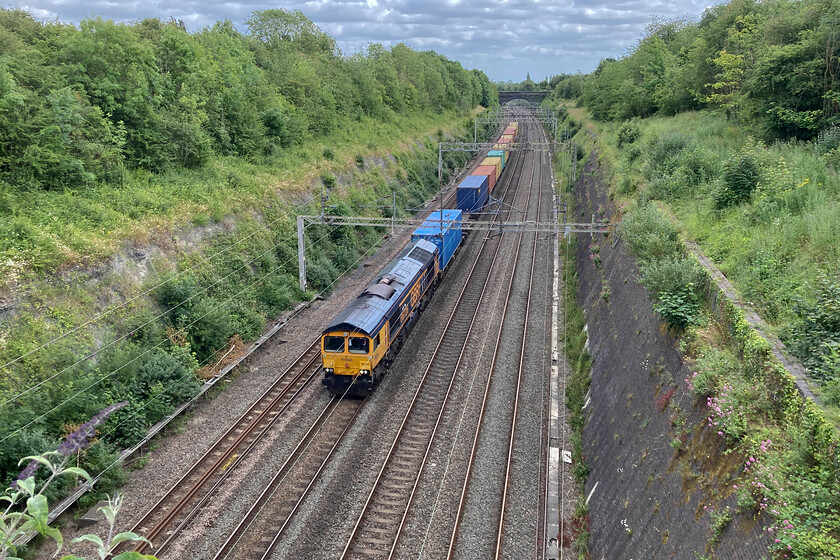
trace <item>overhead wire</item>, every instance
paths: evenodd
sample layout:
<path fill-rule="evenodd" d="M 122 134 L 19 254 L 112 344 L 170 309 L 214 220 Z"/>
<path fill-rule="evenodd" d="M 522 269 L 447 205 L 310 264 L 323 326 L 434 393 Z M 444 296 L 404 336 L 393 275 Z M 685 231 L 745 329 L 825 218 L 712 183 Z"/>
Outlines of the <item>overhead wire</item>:
<path fill-rule="evenodd" d="M 140 406 L 129 416 L 114 426 L 111 430 L 101 434 L 101 437 L 106 437 L 115 433 L 118 428 L 135 419 L 139 413 L 146 409 L 152 402 L 166 394 L 164 391 L 152 398 L 146 401 Z M 350 265 L 335 279 L 325 287 L 329 289 L 348 272 L 371 253 L 377 245 L 383 241 L 387 236 L 387 234 L 382 237 Z M 100 476 L 121 462 L 121 458 L 117 458 L 99 473 Z M 175 381 L 182 381 L 193 374 L 190 370 Z M 195 396 L 189 402 L 194 402 L 199 396 Z M 210 361 L 210 356 L 205 361 L 205 365 Z"/>
<path fill-rule="evenodd" d="M 197 263 L 191 267 L 183 270 L 117 306 L 108 310 L 80 325 L 1 365 L 0 369 L 6 368 L 62 339 L 90 325 L 94 324 L 106 316 L 140 298 L 151 293 L 156 289 L 198 267 L 202 263 Z M 111 377 L 119 371 L 163 344 L 166 340 L 164 339 L 90 385 L 1 439 L 1 444 L 28 427 L 34 424 L 103 381 Z M 43 380 L 1 403 L 1 407 L 30 393 L 34 390 L 119 342 L 126 339 L 132 333 L 127 333 L 93 352 L 57 373 Z M 218 284 L 240 270 L 251 264 L 281 244 L 277 243 L 260 255 L 216 282 L 196 293 L 137 328 L 141 328 L 148 325 Z M 267 273 L 260 278 L 190 323 L 188 327 L 225 305 L 252 286 L 260 282 L 271 273 Z M 207 263 L 261 232 L 261 230 L 241 239 L 202 261 Z M 286 211 L 283 216 L 263 226 L 267 230 L 272 225 L 289 216 L 290 212 Z M 302 208 L 314 200 L 317 196 L 313 196 L 293 208 L 296 210 Z M 294 259 L 289 259 L 278 265 L 277 268 L 289 263 Z M 334 229 L 315 241 L 317 242 L 331 234 Z M 328 285 L 334 284 L 335 280 Z"/>
<path fill-rule="evenodd" d="M 44 379 L 8 398 L 0 403 L 1 408 L 13 401 L 17 400 L 79 365 L 131 336 L 133 331 L 129 331 L 81 358 L 51 376 Z M 271 252 L 283 243 L 282 239 L 270 247 L 265 251 L 246 263 L 222 277 L 215 282 L 194 293 L 176 305 L 157 315 L 133 330 L 141 329 L 153 323 L 197 297 L 206 293 L 210 290 Z M 277 268 L 290 263 L 294 259 L 288 259 L 278 265 Z"/>
<path fill-rule="evenodd" d="M 33 419 L 25 425 L 21 426 L 11 433 L 0 439 L 0 443 L 4 442 L 25 429 L 41 420 L 53 412 L 100 383 L 105 380 L 110 378 L 115 374 L 165 343 L 168 339 L 164 339 L 142 352 L 103 377 L 74 394 L 49 410 Z M 276 272 L 271 270 L 244 288 L 191 322 L 184 326 L 187 328 L 193 325 L 213 312 L 228 304 L 235 298 L 266 278 Z M 332 230 L 321 237 L 315 242 L 317 242 L 331 234 L 337 226 L 334 226 Z M 58 374 L 56 374 L 49 379 L 55 378 Z M 105 349 L 100 348 L 97 353 Z M 288 260 L 282 264 L 288 263 Z"/>
<path fill-rule="evenodd" d="M 127 306 L 137 300 L 152 293 L 153 291 L 200 266 L 200 264 L 207 263 L 260 233 L 260 231 L 255 231 L 209 257 L 202 259 L 203 263 L 197 263 L 192 266 L 180 271 L 161 282 L 128 299 L 120 304 L 107 310 L 66 332 L 0 365 L 0 369 L 6 369 L 33 354 L 40 351 L 88 326 L 95 324 L 112 313 Z M 292 211 L 285 211 L 284 215 L 263 226 L 266 230 L 281 220 L 290 216 Z M 314 196 L 290 210 L 299 210 L 314 200 Z"/>

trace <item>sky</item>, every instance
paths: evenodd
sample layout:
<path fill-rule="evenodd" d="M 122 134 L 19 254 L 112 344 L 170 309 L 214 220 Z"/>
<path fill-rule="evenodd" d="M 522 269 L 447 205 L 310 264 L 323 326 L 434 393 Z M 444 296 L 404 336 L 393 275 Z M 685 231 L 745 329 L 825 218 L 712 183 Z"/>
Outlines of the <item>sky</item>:
<path fill-rule="evenodd" d="M 253 11 L 272 8 L 300 10 L 335 39 L 343 53 L 351 54 L 374 42 L 389 47 L 402 42 L 418 50 L 433 50 L 460 62 L 467 68 L 480 68 L 494 81 L 522 81 L 528 73 L 536 81 L 559 73 L 592 72 L 602 58 L 622 56 L 639 41 L 646 25 L 656 17 L 667 19 L 683 18 L 698 19 L 711 2 L 690 0 L 596 0 L 582 1 L 560 0 L 377 0 L 356 1 L 332 0 L 289 1 L 275 4 L 254 0 L 181 0 L 176 2 L 156 0 L 22 0 L 16 4 L 3 1 L 3 6 L 24 8 L 36 17 L 77 24 L 82 18 L 99 16 L 117 21 L 133 21 L 148 17 L 181 19 L 191 32 L 228 18 L 243 31 L 247 31 L 244 22 Z"/>

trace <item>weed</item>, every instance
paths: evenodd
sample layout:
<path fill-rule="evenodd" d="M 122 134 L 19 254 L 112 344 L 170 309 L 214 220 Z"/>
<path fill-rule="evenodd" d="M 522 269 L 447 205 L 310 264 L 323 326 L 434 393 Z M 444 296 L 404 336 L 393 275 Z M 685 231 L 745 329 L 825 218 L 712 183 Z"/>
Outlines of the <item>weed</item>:
<path fill-rule="evenodd" d="M 656 404 L 657 409 L 662 413 L 668 405 L 672 396 L 673 396 L 676 391 L 676 388 L 672 388 L 664 393 L 657 399 Z"/>
<path fill-rule="evenodd" d="M 728 526 L 732 519 L 733 513 L 727 505 L 723 510 L 711 512 L 711 522 L 710 529 L 711 535 L 709 543 L 713 546 L 717 544 L 724 529 Z"/>
<path fill-rule="evenodd" d="M 324 174 L 321 178 L 323 185 L 328 189 L 332 189 L 336 188 L 337 184 L 337 179 L 335 175 L 331 174 Z"/>

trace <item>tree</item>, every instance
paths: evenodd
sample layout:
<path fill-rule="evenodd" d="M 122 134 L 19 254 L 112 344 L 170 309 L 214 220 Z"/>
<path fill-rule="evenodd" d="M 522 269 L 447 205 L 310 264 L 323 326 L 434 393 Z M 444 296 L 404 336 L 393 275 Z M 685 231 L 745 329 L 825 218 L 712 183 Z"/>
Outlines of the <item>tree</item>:
<path fill-rule="evenodd" d="M 723 49 L 716 58 L 711 61 L 721 70 L 715 77 L 718 81 L 705 84 L 714 91 L 706 97 L 706 101 L 712 104 L 717 105 L 727 111 L 730 118 L 735 118 L 740 101 L 741 85 L 744 74 L 744 55 L 729 54 Z"/>
<path fill-rule="evenodd" d="M 299 10 L 290 11 L 280 8 L 281 9 L 256 10 L 246 22 L 252 36 L 261 41 L 275 48 L 284 43 L 289 43 L 308 53 L 334 54 L 336 50 L 335 40 L 325 33 Z"/>

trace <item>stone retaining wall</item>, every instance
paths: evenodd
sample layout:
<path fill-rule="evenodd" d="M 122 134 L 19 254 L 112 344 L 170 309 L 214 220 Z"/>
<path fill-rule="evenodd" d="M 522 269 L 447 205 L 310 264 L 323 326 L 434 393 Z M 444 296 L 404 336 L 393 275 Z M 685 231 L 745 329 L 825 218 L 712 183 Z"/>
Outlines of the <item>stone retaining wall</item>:
<path fill-rule="evenodd" d="M 716 536 L 710 530 L 713 508 L 736 508 L 732 486 L 742 468 L 744 458 L 734 453 L 724 455 L 723 439 L 705 426 L 706 411 L 683 381 L 691 373 L 684 363 L 675 337 L 665 329 L 655 312 L 644 288 L 637 281 L 638 271 L 624 244 L 613 235 L 578 235 L 576 257 L 580 283 L 579 300 L 586 314 L 590 352 L 593 358 L 591 388 L 586 407 L 588 418 L 584 434 L 584 448 L 587 463 L 592 467 L 585 490 L 589 498 L 591 525 L 590 549 L 594 559 L 685 559 L 708 558 L 757 560 L 767 556 L 768 536 L 760 520 L 738 515 Z M 586 163 L 575 193 L 577 214 L 570 221 L 610 219 L 613 213 L 594 152 Z"/>

